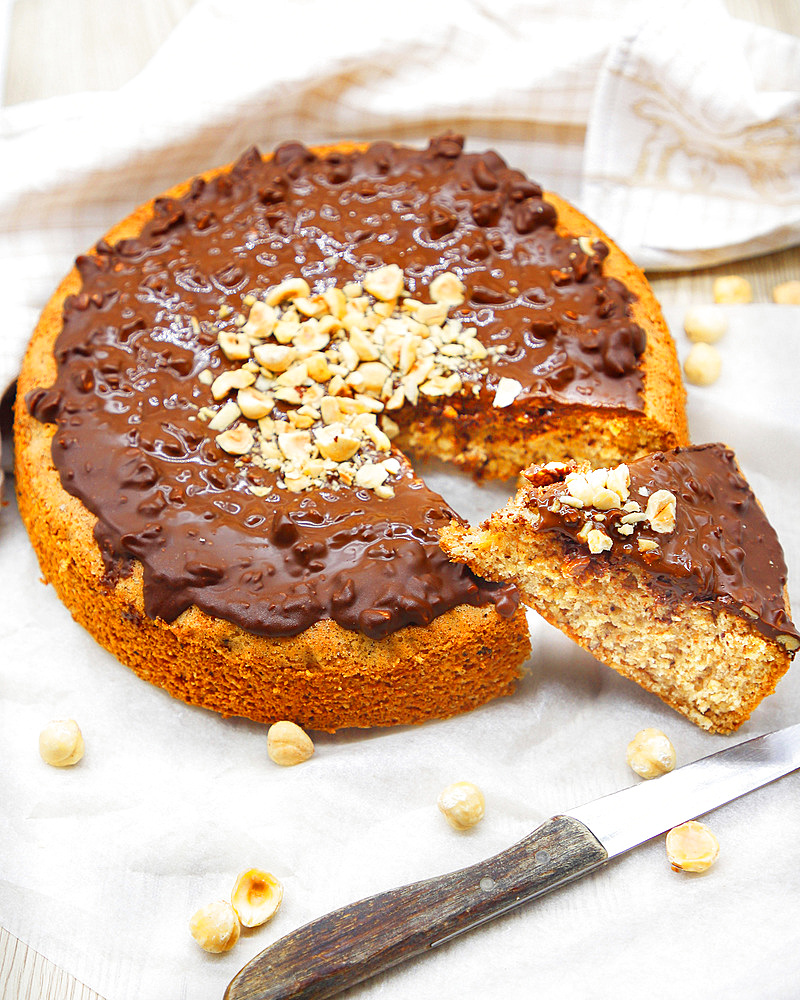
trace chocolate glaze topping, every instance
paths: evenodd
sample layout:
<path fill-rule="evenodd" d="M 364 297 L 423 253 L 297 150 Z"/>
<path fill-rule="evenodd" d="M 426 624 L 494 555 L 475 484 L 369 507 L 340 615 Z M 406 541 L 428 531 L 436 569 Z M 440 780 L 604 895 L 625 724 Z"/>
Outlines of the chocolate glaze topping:
<path fill-rule="evenodd" d="M 399 264 L 412 294 L 444 270 L 456 273 L 468 288 L 466 301 L 453 315 L 476 328 L 484 345 L 505 348 L 480 384 L 479 395 L 490 400 L 501 377 L 516 378 L 524 388 L 514 406 L 581 403 L 642 412 L 640 362 L 646 335 L 630 318 L 631 293 L 601 272 L 607 248 L 598 241 L 587 254 L 575 240 L 555 234 L 555 211 L 541 196 L 541 189 L 493 153 L 464 155 L 460 137 L 444 135 L 422 152 L 377 142 L 362 153 L 316 155 L 297 143 L 281 146 L 267 163 L 252 149 L 232 169 L 207 182 L 197 179 L 182 199 L 160 198 L 139 237 L 99 243 L 94 253 L 77 258 L 82 290 L 66 300 L 55 353 L 59 371 L 54 386 L 29 393 L 28 406 L 36 419 L 57 424 L 52 453 L 64 487 L 99 518 L 95 533 L 112 582 L 137 558 L 143 565 L 146 614 L 172 620 L 191 604 L 261 635 L 293 635 L 325 617 L 377 639 L 409 623 L 426 624 L 456 604 L 495 602 L 501 614 L 512 614 L 519 599 L 513 587 L 485 583 L 447 560 L 438 545 L 438 530 L 454 513 L 404 466 L 392 481 L 396 497 L 384 501 L 352 488 L 291 495 L 276 488 L 276 475 L 239 463 L 221 451 L 195 414 L 212 399 L 197 373 L 234 368 L 217 347 L 217 331 L 233 324 L 245 296 L 301 274 L 316 292 L 351 280 L 382 264 Z M 253 485 L 270 489 L 264 498 L 248 492 Z"/>
<path fill-rule="evenodd" d="M 651 586 L 665 601 L 682 600 L 687 596 L 720 607 L 748 621 L 770 638 L 800 636 L 786 612 L 784 598 L 787 570 L 778 538 L 738 467 L 733 452 L 721 444 L 706 444 L 653 454 L 629 463 L 631 498 L 647 503 L 646 497 L 661 489 L 671 492 L 676 498 L 675 529 L 671 532 L 655 532 L 646 521 L 636 525 L 635 535 L 621 536 L 615 530 L 625 513 L 622 509 L 604 510 L 603 528 L 613 540 L 611 549 L 594 558 L 625 562 L 633 560 L 650 573 Z M 533 490 L 526 502 L 540 514 L 540 530 L 558 531 L 576 542 L 576 557 L 590 562 L 586 547 L 577 537 L 586 520 L 586 512 L 565 506 L 553 512 L 553 499 L 564 491 L 562 481 Z M 640 551 L 639 538 L 656 544 L 650 551 Z M 783 642 L 789 650 L 797 649 L 791 639 Z"/>

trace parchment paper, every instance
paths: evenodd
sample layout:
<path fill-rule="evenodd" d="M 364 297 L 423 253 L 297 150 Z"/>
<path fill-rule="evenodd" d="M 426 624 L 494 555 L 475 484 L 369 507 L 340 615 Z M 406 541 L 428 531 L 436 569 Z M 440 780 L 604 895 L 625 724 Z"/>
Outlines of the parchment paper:
<path fill-rule="evenodd" d="M 459 718 L 391 730 L 315 734 L 316 754 L 306 765 L 281 770 L 266 757 L 266 727 L 189 708 L 139 679 L 94 643 L 39 580 L 35 559 L 12 503 L 0 511 L 0 736 L 0 920 L 9 930 L 111 1000 L 217 999 L 239 967 L 273 941 L 319 914 L 372 893 L 479 861 L 513 843 L 547 817 L 637 781 L 625 762 L 626 743 L 642 726 L 659 726 L 672 737 L 681 764 L 748 737 L 800 719 L 800 675 L 794 667 L 735 737 L 707 735 L 531 615 L 534 654 L 515 694 Z M 595 874 L 351 992 L 365 998 L 526 996 L 571 997 L 795 997 L 800 976 L 800 881 L 797 846 L 800 777 L 793 775 L 714 812 L 707 820 L 721 842 L 721 859 L 706 875 L 671 872 L 660 837 Z M 796 390 L 800 308 L 750 305 L 729 308 L 731 328 L 720 346 L 725 366 L 718 384 L 690 391 L 690 422 L 695 441 L 722 439 L 733 447 L 785 545 L 795 606 L 800 607 L 800 537 L 797 500 L 800 449 Z M 284 905 L 272 922 L 243 936 L 232 952 L 215 958 L 202 952 L 188 934 L 188 920 L 195 907 L 228 895 L 238 872 L 253 865 L 272 871 L 285 885 Z M 53 770 L 38 759 L 38 732 L 50 718 L 76 717 L 86 738 L 86 757 L 72 770 Z M 451 830 L 435 806 L 438 792 L 453 780 L 474 780 L 485 792 L 488 812 L 480 825 L 464 835 Z M 441 468 L 432 468 L 428 478 L 466 515 L 477 519 L 505 501 L 505 487 L 482 488 Z M 681 307 L 670 314 L 682 352 Z"/>

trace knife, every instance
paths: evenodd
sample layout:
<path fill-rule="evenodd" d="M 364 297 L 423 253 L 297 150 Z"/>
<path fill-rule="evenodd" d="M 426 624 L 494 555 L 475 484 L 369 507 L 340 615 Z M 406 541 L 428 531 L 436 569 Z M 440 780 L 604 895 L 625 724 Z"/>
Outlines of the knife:
<path fill-rule="evenodd" d="M 608 795 L 550 819 L 509 849 L 467 868 L 384 892 L 320 917 L 275 942 L 245 966 L 228 985 L 224 1000 L 323 1000 L 401 962 L 431 950 L 461 934 L 605 865 L 610 860 L 674 827 L 800 768 L 800 724 L 729 747 L 658 778 Z"/>

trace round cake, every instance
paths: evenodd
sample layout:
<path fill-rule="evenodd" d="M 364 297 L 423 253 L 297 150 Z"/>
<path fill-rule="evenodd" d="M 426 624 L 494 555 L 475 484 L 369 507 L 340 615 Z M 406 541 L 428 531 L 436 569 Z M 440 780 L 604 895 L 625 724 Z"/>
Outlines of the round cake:
<path fill-rule="evenodd" d="M 186 182 L 137 210 L 77 262 L 43 312 L 22 367 L 16 413 L 16 471 L 20 508 L 45 576 L 81 625 L 139 675 L 192 704 L 265 722 L 285 717 L 315 729 L 397 724 L 456 714 L 511 691 L 530 648 L 525 618 L 515 586 L 487 582 L 444 555 L 437 534 L 457 514 L 415 475 L 408 456 L 439 457 L 480 476 L 510 477 L 532 462 L 574 457 L 601 464 L 687 443 L 682 388 L 674 346 L 645 278 L 613 243 L 571 206 L 542 190 L 492 152 L 464 153 L 462 138 L 445 134 L 422 151 L 385 143 L 316 149 L 286 143 L 266 158 L 251 149 L 237 163 Z"/>

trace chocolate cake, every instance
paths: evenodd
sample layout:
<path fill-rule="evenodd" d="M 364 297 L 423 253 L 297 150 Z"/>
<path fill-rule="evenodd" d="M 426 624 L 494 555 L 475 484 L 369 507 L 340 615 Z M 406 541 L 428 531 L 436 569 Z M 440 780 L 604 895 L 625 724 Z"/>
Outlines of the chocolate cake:
<path fill-rule="evenodd" d="M 193 704 L 264 721 L 286 718 L 318 728 L 404 723 L 463 711 L 511 690 L 530 646 L 516 587 L 489 582 L 443 555 L 437 534 L 456 514 L 414 475 L 407 454 L 441 457 L 479 476 L 511 476 L 529 461 L 573 454 L 597 463 L 686 442 L 683 393 L 673 344 L 642 273 L 584 217 L 490 153 L 464 153 L 460 137 L 445 135 L 421 151 L 382 143 L 311 150 L 290 142 L 265 158 L 253 149 L 233 165 L 188 181 L 133 213 L 78 261 L 43 312 L 22 368 L 16 419 L 19 504 L 43 571 L 72 613 L 99 641 L 140 675 Z"/>

